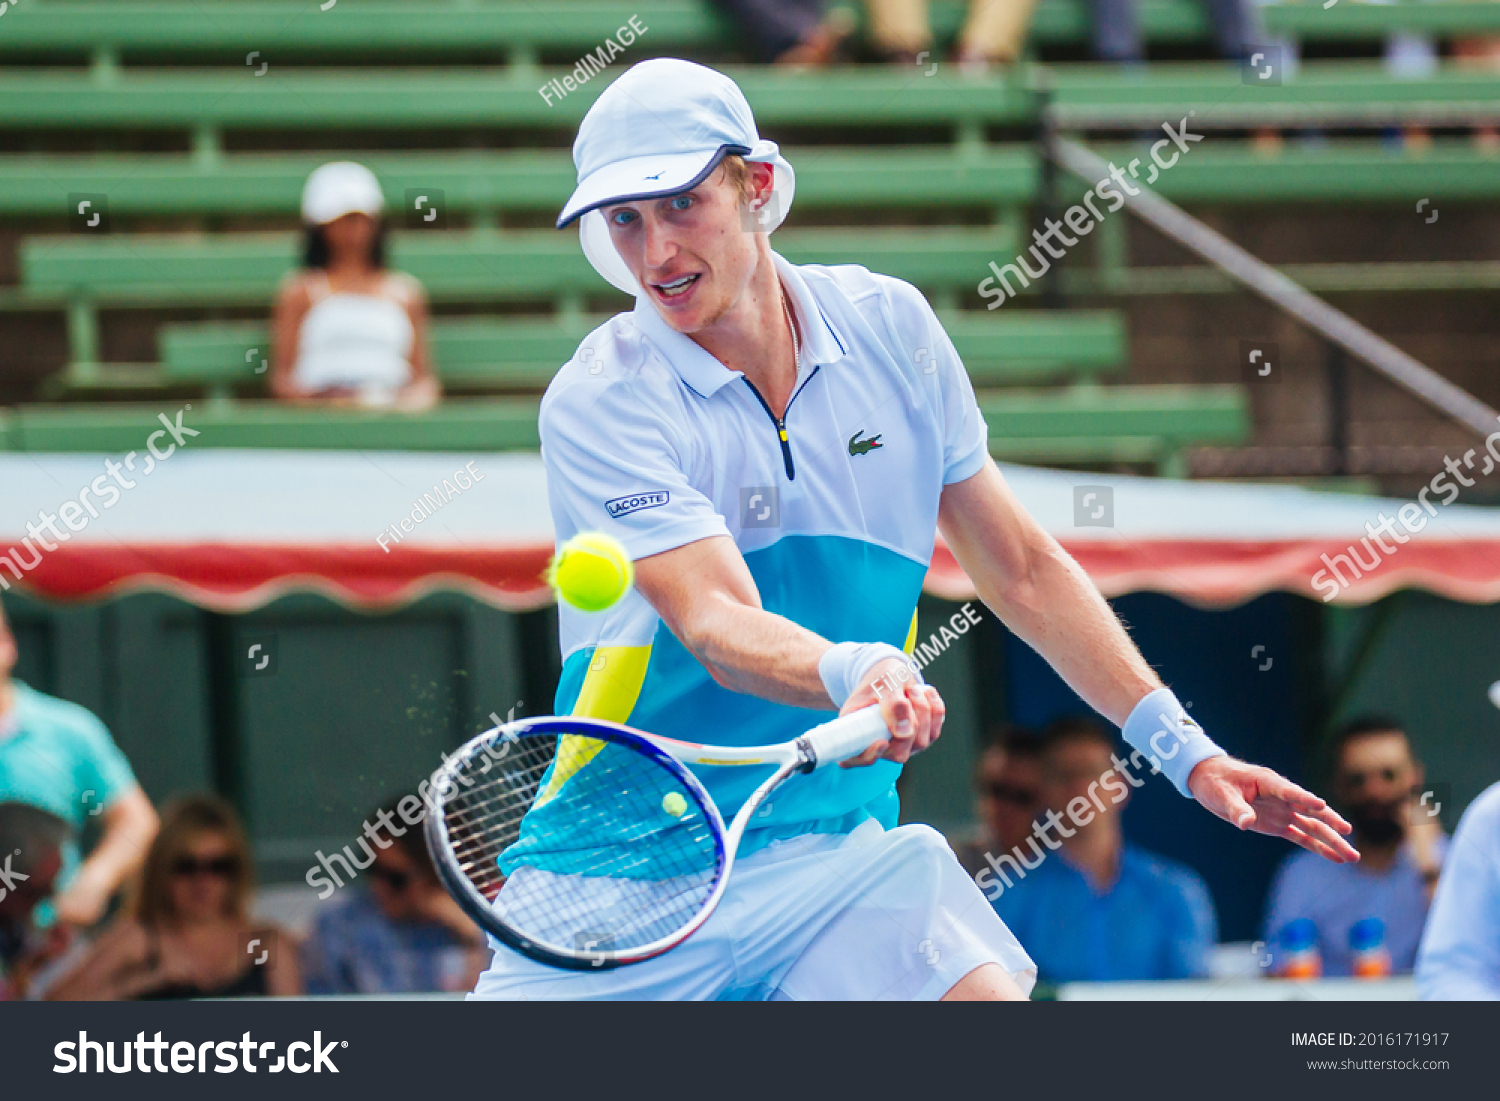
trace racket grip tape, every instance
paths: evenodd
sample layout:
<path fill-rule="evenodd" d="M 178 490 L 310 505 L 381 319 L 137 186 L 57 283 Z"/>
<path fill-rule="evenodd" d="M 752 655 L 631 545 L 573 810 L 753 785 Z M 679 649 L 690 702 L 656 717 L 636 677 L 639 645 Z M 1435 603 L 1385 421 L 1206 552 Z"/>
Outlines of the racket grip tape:
<path fill-rule="evenodd" d="M 804 735 L 806 745 L 815 757 L 815 768 L 834 764 L 858 755 L 871 745 L 887 738 L 888 732 L 886 723 L 878 705 L 873 705 L 814 727 Z"/>

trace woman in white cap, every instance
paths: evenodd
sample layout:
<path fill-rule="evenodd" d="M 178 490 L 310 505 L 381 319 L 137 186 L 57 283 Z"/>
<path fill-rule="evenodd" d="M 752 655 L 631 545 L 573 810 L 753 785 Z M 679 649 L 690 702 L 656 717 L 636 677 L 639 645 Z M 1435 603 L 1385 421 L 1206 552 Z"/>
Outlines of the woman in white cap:
<path fill-rule="evenodd" d="M 278 294 L 273 317 L 273 353 L 269 388 L 276 397 L 292 401 L 391 407 L 412 411 L 430 408 L 440 398 L 440 387 L 432 372 L 426 345 L 427 305 L 420 283 L 408 274 L 386 271 L 384 260 L 383 196 L 378 181 L 365 166 L 346 161 L 326 163 L 313 172 L 305 185 L 301 207 L 306 233 L 303 267 L 286 278 Z"/>

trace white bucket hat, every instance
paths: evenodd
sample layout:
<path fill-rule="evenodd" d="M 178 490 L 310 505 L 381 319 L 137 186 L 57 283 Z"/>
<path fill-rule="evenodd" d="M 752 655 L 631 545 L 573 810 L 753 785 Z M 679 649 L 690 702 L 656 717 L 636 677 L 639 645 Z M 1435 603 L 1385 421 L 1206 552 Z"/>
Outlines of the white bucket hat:
<path fill-rule="evenodd" d="M 762 209 L 762 228 L 768 233 L 781 224 L 793 200 L 795 173 L 772 141 L 760 139 L 749 105 L 733 80 L 715 70 L 680 59 L 658 59 L 637 63 L 606 88 L 584 117 L 572 150 L 579 182 L 556 222 L 561 229 L 577 218 L 583 251 L 595 269 L 614 286 L 636 297 L 644 293 L 615 249 L 599 208 L 616 202 L 663 197 L 693 188 L 705 179 L 726 153 L 736 153 L 748 161 L 774 165 L 773 193 Z"/>
<path fill-rule="evenodd" d="M 340 161 L 323 164 L 311 173 L 304 187 L 301 203 L 302 218 L 309 224 L 323 225 L 349 213 L 363 213 L 377 218 L 382 212 L 384 207 L 383 193 L 375 176 L 368 168 L 355 162 Z"/>

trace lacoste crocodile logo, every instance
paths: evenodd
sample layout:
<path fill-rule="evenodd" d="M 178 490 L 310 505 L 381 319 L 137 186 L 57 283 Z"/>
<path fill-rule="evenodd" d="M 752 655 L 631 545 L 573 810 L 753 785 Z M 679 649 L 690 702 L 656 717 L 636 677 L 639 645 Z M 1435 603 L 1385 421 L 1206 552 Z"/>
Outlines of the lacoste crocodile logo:
<path fill-rule="evenodd" d="M 864 430 L 860 430 L 851 437 L 848 444 L 848 449 L 851 456 L 862 455 L 885 446 L 879 442 L 881 434 L 867 439 L 859 438 L 864 435 Z"/>

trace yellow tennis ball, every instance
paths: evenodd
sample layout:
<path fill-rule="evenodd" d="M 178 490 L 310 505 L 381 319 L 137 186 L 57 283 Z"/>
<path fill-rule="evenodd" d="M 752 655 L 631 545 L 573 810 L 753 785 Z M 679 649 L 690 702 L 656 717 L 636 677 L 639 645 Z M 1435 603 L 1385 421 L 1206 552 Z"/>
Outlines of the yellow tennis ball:
<path fill-rule="evenodd" d="M 664 796 L 662 803 L 662 807 L 665 812 L 674 817 L 680 817 L 687 810 L 687 801 L 680 793 L 672 792 Z"/>
<path fill-rule="evenodd" d="M 603 611 L 619 601 L 633 582 L 633 565 L 624 547 L 614 538 L 599 532 L 585 532 L 577 535 L 567 541 L 547 569 L 546 578 L 560 598 L 582 611 L 591 612 Z"/>

